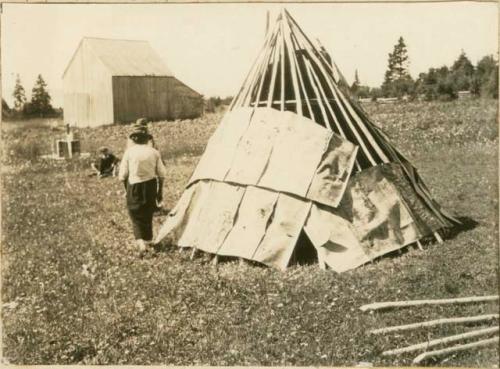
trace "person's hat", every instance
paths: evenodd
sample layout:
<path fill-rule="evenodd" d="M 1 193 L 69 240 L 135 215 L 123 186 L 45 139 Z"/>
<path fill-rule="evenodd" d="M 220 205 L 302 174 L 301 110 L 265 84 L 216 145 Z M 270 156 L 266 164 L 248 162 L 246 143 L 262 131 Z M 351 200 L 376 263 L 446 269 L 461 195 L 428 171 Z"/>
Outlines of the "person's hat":
<path fill-rule="evenodd" d="M 139 124 L 134 124 L 130 133 L 129 136 L 131 138 L 134 136 L 140 136 L 151 137 L 146 126 Z"/>
<path fill-rule="evenodd" d="M 148 122 L 146 118 L 140 118 L 138 119 L 137 120 L 135 124 L 137 125 L 146 126 Z"/>
<path fill-rule="evenodd" d="M 103 146 L 101 147 L 97 150 L 101 153 L 105 153 L 109 152 L 109 149 L 107 147 Z"/>

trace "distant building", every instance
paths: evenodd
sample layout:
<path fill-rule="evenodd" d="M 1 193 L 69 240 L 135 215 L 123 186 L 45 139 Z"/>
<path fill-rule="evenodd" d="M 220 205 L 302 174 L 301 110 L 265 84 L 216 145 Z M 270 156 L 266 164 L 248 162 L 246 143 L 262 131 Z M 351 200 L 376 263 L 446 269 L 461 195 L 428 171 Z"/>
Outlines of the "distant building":
<path fill-rule="evenodd" d="M 146 41 L 137 41 L 91 38 L 83 38 L 65 70 L 63 76 L 64 104 L 64 123 L 81 127 L 130 122 L 142 117 L 154 120 L 195 118 L 203 114 L 203 99 L 201 95 L 175 78 L 161 59 Z"/>
<path fill-rule="evenodd" d="M 377 98 L 376 101 L 377 103 L 388 104 L 392 104 L 397 102 L 400 100 L 396 97 L 392 97 L 390 98 Z"/>
<path fill-rule="evenodd" d="M 371 98 L 359 98 L 359 100 L 358 98 L 359 102 L 364 103 L 368 103 L 373 101 L 373 99 Z"/>
<path fill-rule="evenodd" d="M 467 99 L 472 97 L 472 95 L 470 91 L 464 90 L 466 91 L 458 91 L 457 94 L 459 99 Z"/>

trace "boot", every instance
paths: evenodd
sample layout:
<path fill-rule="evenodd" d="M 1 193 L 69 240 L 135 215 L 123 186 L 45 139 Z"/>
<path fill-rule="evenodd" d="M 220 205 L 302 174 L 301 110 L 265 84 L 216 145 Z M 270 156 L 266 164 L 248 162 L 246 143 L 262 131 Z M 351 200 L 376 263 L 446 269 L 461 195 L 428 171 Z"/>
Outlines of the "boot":
<path fill-rule="evenodd" d="M 136 240 L 136 241 L 138 249 L 138 255 L 141 259 L 146 253 L 147 249 L 145 241 L 141 239 L 140 239 Z"/>

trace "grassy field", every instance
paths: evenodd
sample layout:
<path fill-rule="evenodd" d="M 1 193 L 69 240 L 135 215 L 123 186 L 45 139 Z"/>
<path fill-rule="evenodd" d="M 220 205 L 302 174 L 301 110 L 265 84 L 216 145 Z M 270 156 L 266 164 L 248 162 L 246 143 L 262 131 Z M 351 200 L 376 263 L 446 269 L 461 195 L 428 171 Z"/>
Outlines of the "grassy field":
<path fill-rule="evenodd" d="M 409 365 L 417 353 L 391 357 L 380 356 L 382 351 L 479 328 L 484 325 L 455 325 L 377 336 L 367 334 L 370 329 L 437 318 L 499 312 L 496 303 L 411 308 L 365 314 L 358 309 L 363 304 L 378 301 L 496 294 L 498 290 L 498 232 L 497 101 L 470 100 L 447 103 L 417 103 L 365 106 L 373 119 L 393 138 L 396 145 L 414 162 L 436 198 L 443 206 L 474 225 L 450 234 L 444 244 L 426 243 L 424 251 L 412 249 L 343 274 L 319 270 L 317 265 L 294 266 L 283 272 L 255 265 L 226 261 L 213 268 L 207 255 L 200 255 L 191 261 L 188 254 L 169 246 L 151 258 L 140 259 L 136 257 L 129 221 L 124 204 L 122 185 L 112 178 L 100 180 L 88 176 L 89 159 L 51 162 L 36 159 L 37 155 L 50 153 L 52 139 L 64 133 L 62 128 L 43 126 L 3 129 L 2 202 L 2 284 L 3 360 L 15 364 L 161 364 L 184 365 L 355 365 L 362 362 L 377 365 Z M 152 129 L 168 168 L 165 192 L 167 208 L 174 206 L 221 115 L 215 114 L 191 121 L 155 123 Z M 84 151 L 92 152 L 104 142 L 120 156 L 125 145 L 127 127 L 110 126 L 79 131 Z M 498 367 L 499 354 L 495 346 L 446 356 L 425 364 L 439 366 Z M 155 230 L 163 222 L 165 215 L 155 217 Z"/>

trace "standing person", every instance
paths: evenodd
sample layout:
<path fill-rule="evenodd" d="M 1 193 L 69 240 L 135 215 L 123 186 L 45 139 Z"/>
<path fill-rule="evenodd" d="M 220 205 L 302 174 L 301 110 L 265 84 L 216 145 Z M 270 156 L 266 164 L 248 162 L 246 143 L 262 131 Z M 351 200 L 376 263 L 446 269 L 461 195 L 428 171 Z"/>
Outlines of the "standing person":
<path fill-rule="evenodd" d="M 132 222 L 133 230 L 139 252 L 139 256 L 143 256 L 147 249 L 147 246 L 152 244 L 153 235 L 152 226 L 153 213 L 156 209 L 157 201 L 161 203 L 163 181 L 166 175 L 166 169 L 157 150 L 148 145 L 151 136 L 148 132 L 147 127 L 135 124 L 129 137 L 132 141 L 132 145 L 126 149 L 120 164 L 119 179 L 123 182 L 126 189 L 126 202 L 128 211 Z"/>
<path fill-rule="evenodd" d="M 148 121 L 148 119 L 144 118 L 140 118 L 138 119 L 137 119 L 133 126 L 134 127 L 143 127 L 147 129 Z M 156 146 L 154 142 L 154 138 L 150 133 L 150 138 L 147 144 L 152 147 L 155 148 L 156 148 Z M 133 145 L 133 141 L 129 139 L 127 143 L 127 147 Z"/>
<path fill-rule="evenodd" d="M 158 187 L 158 191 L 160 192 L 159 200 L 157 202 L 156 210 L 158 211 L 162 210 L 163 206 L 161 193 L 162 189 L 162 182 L 159 178 L 157 184 Z M 145 127 L 147 130 L 148 120 L 149 119 L 144 118 L 138 118 L 133 126 L 138 127 Z M 150 134 L 150 137 L 147 144 L 148 145 L 155 149 L 157 149 L 157 148 L 154 141 L 154 137 Z M 133 144 L 133 142 L 129 144 L 129 145 Z M 164 164 L 163 159 L 162 162 Z"/>

